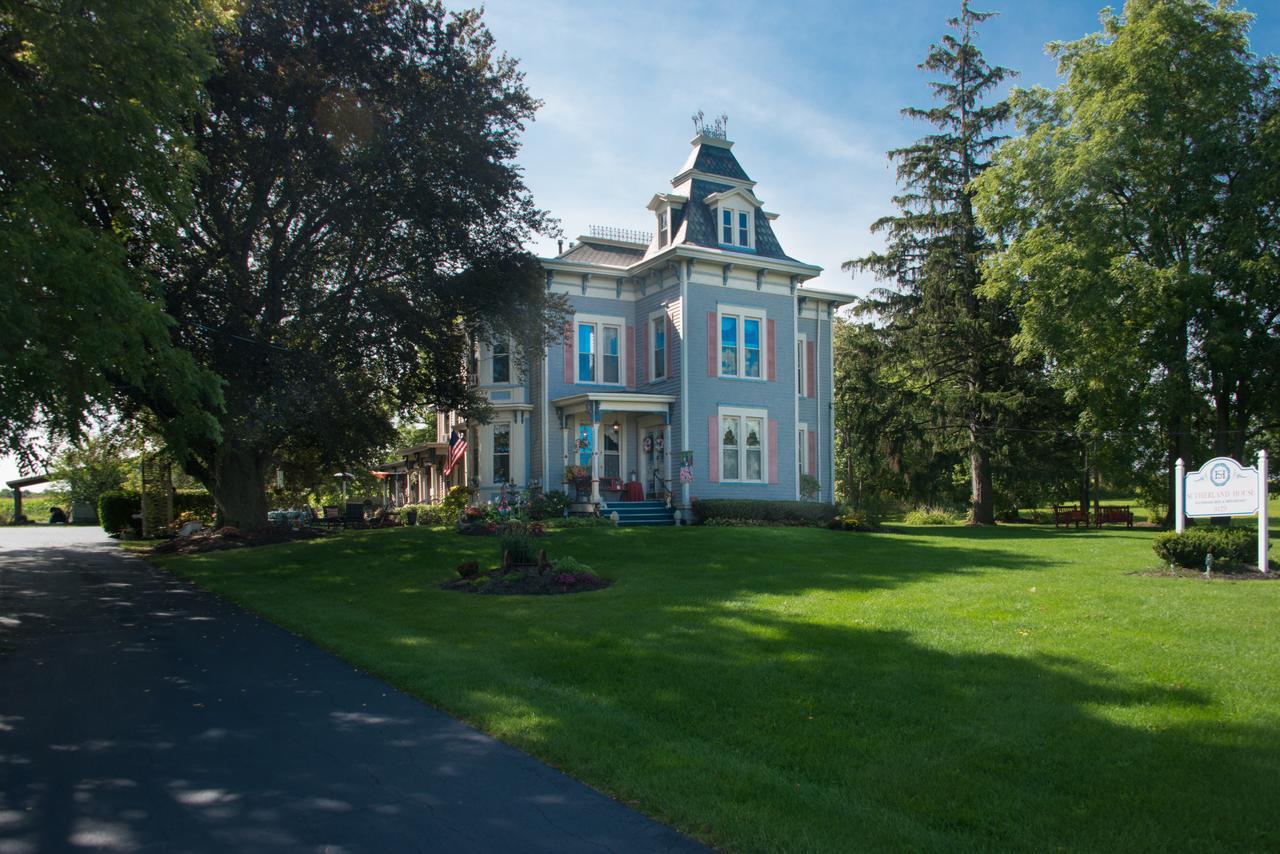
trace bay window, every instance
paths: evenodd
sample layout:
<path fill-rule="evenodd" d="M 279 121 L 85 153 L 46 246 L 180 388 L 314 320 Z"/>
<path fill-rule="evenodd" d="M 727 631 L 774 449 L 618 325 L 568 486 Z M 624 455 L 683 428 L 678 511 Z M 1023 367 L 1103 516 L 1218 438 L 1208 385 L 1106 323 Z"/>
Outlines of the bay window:
<path fill-rule="evenodd" d="M 492 460 L 494 484 L 507 483 L 510 479 L 511 433 L 511 425 L 507 423 L 493 424 Z"/>
<path fill-rule="evenodd" d="M 505 339 L 494 342 L 492 346 L 491 373 L 491 382 L 495 384 L 510 382 L 510 349 L 509 342 Z"/>

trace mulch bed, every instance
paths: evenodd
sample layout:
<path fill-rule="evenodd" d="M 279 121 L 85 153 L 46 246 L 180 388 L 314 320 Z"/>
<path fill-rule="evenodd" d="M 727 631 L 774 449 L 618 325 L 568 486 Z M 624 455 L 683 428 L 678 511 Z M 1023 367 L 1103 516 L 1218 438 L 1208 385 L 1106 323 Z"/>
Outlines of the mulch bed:
<path fill-rule="evenodd" d="M 1192 578 L 1204 580 L 1247 581 L 1267 581 L 1280 579 L 1280 572 L 1273 566 L 1268 573 L 1260 573 L 1253 564 L 1225 564 L 1221 566 L 1215 566 L 1207 580 L 1203 570 L 1178 567 L 1171 569 L 1167 567 L 1153 570 L 1131 572 L 1127 574 L 1149 577 L 1180 578 Z"/>
<path fill-rule="evenodd" d="M 573 582 L 566 582 L 563 574 L 551 569 L 540 573 L 536 567 L 518 567 L 513 569 L 495 569 L 467 578 L 459 578 L 441 583 L 441 589 L 466 593 L 492 595 L 555 595 L 588 592 L 603 589 L 611 585 L 613 581 L 590 574 L 573 574 Z"/>
<path fill-rule="evenodd" d="M 252 547 L 314 539 L 326 536 L 326 532 L 310 528 L 292 529 L 275 527 L 249 531 L 228 526 L 220 528 L 197 532 L 187 537 L 178 537 L 159 544 L 149 550 L 149 554 L 195 554 L 239 548 Z"/>

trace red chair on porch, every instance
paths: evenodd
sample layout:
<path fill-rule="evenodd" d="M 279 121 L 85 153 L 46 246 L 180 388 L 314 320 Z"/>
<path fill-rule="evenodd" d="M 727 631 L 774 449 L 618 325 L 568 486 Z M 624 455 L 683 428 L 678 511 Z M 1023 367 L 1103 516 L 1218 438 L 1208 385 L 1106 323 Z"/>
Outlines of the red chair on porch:
<path fill-rule="evenodd" d="M 622 501 L 643 501 L 645 496 L 643 486 L 639 481 L 628 481 L 623 487 L 621 498 Z"/>

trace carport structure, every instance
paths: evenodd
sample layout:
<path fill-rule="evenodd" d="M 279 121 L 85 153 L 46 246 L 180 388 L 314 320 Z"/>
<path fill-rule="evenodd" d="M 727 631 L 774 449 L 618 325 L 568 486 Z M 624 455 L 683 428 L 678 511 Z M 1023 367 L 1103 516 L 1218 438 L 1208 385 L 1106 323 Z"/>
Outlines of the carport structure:
<path fill-rule="evenodd" d="M 12 490 L 14 508 L 13 521 L 17 523 L 27 521 L 22 511 L 22 489 L 50 482 L 55 479 L 46 472 L 45 474 L 15 479 L 6 482 L 6 486 Z"/>

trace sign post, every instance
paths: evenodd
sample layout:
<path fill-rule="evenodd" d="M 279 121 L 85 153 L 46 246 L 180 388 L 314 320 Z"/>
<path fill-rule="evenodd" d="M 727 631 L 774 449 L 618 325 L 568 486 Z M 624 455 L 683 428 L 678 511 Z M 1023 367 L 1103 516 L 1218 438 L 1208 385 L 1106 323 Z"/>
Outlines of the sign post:
<path fill-rule="evenodd" d="M 1194 518 L 1232 516 L 1241 517 L 1254 516 L 1258 518 L 1258 567 L 1261 572 L 1268 573 L 1268 537 L 1267 478 L 1268 458 L 1265 450 L 1259 453 L 1257 467 L 1246 468 L 1230 457 L 1217 457 L 1209 460 L 1196 472 L 1186 474 L 1183 459 L 1176 460 L 1175 469 L 1178 487 L 1175 496 L 1176 529 L 1180 534 L 1184 529 L 1184 516 Z"/>
<path fill-rule="evenodd" d="M 1261 450 L 1258 459 L 1258 477 L 1259 491 L 1261 497 L 1258 518 L 1258 566 L 1261 572 L 1265 573 L 1269 571 L 1269 562 L 1268 557 L 1269 545 L 1268 470 L 1268 456 L 1266 450 Z"/>
<path fill-rule="evenodd" d="M 1175 465 L 1175 531 L 1183 534 L 1185 527 L 1185 509 L 1184 504 L 1185 486 L 1185 461 L 1181 458 L 1177 458 Z"/>

